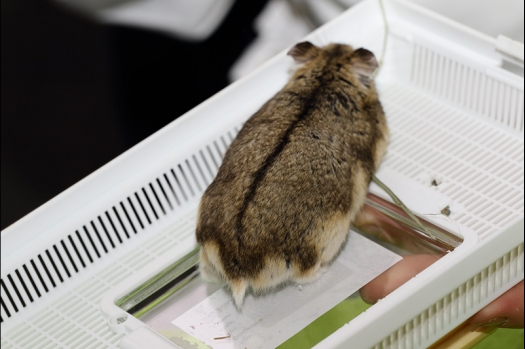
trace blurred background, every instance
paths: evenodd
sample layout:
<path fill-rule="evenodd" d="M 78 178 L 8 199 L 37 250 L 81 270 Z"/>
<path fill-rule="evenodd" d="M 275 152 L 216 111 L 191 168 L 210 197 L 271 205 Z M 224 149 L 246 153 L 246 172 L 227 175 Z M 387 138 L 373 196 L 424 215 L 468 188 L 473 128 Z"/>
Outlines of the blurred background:
<path fill-rule="evenodd" d="M 250 1 L 248 6 L 238 6 L 227 27 L 218 28 L 220 33 L 203 44 L 202 39 L 189 41 L 157 28 L 145 29 L 120 23 L 101 22 L 98 13 L 104 1 L 85 1 L 88 6 L 85 10 L 76 6 L 82 2 L 65 3 L 36 0 L 1 0 L 1 48 L 1 229 L 5 228 L 100 167 L 180 115 L 227 85 L 226 71 L 248 43 L 256 36 L 251 23 L 266 1 Z M 109 1 L 106 8 L 118 7 L 118 2 Z M 197 80 L 207 82 L 192 85 Z M 98 9 L 88 5 L 98 5 Z"/>
<path fill-rule="evenodd" d="M 122 130 L 118 127 L 115 115 L 113 79 L 110 64 L 109 45 L 106 28 L 59 9 L 55 4 L 44 1 L 26 0 L 2 0 L 1 6 L 1 228 L 3 229 L 121 153 L 126 149 Z"/>
<path fill-rule="evenodd" d="M 2 230 L 123 152 L 280 51 L 290 46 L 309 32 L 354 4 L 358 0 L 254 0 L 248 1 L 216 0 L 2 0 L 1 5 L 1 226 Z M 492 1 L 412 0 L 492 36 L 504 34 L 523 43 L 523 2 L 516 0 Z"/>

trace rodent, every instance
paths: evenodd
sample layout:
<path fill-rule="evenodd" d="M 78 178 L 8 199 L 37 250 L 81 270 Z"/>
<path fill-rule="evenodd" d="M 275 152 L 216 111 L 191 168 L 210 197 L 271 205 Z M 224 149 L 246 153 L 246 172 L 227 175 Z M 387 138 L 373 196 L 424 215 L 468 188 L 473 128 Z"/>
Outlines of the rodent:
<path fill-rule="evenodd" d="M 300 42 L 287 53 L 297 62 L 301 64 L 281 91 L 263 105 L 244 125 L 227 151 L 216 177 L 204 193 L 199 206 L 196 233 L 197 240 L 200 245 L 200 270 L 203 278 L 208 281 L 224 280 L 229 284 L 237 307 L 241 308 L 247 289 L 251 288 L 254 293 L 269 290 L 288 281 L 302 283 L 312 281 L 333 261 L 347 238 L 351 222 L 362 206 L 373 174 L 377 169 L 386 151 L 389 135 L 386 119 L 371 77 L 378 65 L 373 53 L 363 48 L 355 49 L 345 44 L 330 44 L 321 48 L 309 42 Z"/>

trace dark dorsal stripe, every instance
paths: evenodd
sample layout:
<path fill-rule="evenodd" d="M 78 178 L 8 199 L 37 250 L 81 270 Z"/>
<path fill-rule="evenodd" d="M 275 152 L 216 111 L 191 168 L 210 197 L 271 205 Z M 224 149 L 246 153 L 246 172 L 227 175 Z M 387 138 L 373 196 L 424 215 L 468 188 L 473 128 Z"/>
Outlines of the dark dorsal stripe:
<path fill-rule="evenodd" d="M 260 168 L 256 172 L 253 178 L 253 180 L 243 201 L 243 204 L 241 210 L 237 216 L 236 227 L 236 236 L 239 249 L 243 247 L 242 234 L 243 227 L 242 224 L 242 220 L 249 204 L 255 196 L 256 191 L 260 183 L 261 183 L 268 171 L 275 162 L 280 153 L 284 150 L 285 146 L 290 142 L 290 136 L 298 123 L 306 119 L 312 108 L 320 87 L 318 87 L 311 98 L 304 103 L 301 111 L 296 120 L 292 122 L 279 142 L 270 155 L 265 160 Z"/>
<path fill-rule="evenodd" d="M 324 75 L 330 72 L 331 61 L 341 55 L 341 49 L 332 51 L 327 63 L 321 73 L 316 79 L 320 83 L 311 94 L 310 98 L 303 101 L 303 107 L 297 117 L 289 126 L 280 141 L 269 156 L 265 160 L 262 165 L 255 173 L 251 184 L 243 201 L 242 208 L 237 216 L 235 228 L 236 232 L 236 238 L 238 245 L 238 251 L 243 247 L 243 241 L 242 236 L 243 226 L 242 222 L 248 206 L 255 196 L 258 187 L 265 177 L 270 168 L 275 162 L 286 146 L 290 141 L 290 136 L 298 124 L 309 116 L 326 84 L 332 79 L 325 80 Z M 356 106 L 352 100 L 338 93 L 337 98 L 344 104 L 351 103 L 356 110 Z M 301 95 L 288 91 L 282 91 L 295 98 L 303 99 Z"/>

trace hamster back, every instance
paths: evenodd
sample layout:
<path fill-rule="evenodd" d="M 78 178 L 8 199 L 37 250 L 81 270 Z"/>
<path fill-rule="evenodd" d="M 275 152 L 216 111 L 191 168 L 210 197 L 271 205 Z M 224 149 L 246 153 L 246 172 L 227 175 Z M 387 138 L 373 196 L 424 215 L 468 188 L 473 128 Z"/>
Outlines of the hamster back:
<path fill-rule="evenodd" d="M 322 269 L 334 259 L 347 237 L 351 222 L 363 204 L 372 175 L 376 170 L 386 149 L 388 133 L 385 117 L 373 83 L 369 78 L 377 67 L 377 61 L 371 52 L 361 48 L 356 50 L 347 45 L 333 44 L 320 48 L 308 42 L 301 42 L 291 49 L 289 55 L 301 64 L 284 88 L 265 104 L 245 124 L 229 148 L 215 179 L 205 192 L 200 203 L 196 233 L 197 241 L 201 244 L 200 261 L 201 275 L 208 280 L 224 280 L 230 285 L 237 307 L 241 306 L 247 289 L 251 288 L 255 293 L 272 288 L 286 281 L 307 282 L 316 278 Z"/>

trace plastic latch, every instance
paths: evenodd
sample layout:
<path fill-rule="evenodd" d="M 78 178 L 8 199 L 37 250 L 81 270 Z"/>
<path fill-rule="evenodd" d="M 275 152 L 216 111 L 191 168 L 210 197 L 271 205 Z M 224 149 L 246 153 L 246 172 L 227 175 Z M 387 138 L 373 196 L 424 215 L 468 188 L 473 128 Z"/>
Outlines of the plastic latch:
<path fill-rule="evenodd" d="M 107 321 L 110 331 L 117 334 L 120 333 L 125 333 L 126 331 L 125 323 L 128 318 L 128 314 L 124 312 L 120 312 L 122 313 L 115 314 L 109 317 Z"/>
<path fill-rule="evenodd" d="M 496 50 L 502 54 L 503 59 L 522 67 L 524 66 L 524 44 L 509 38 L 503 35 L 498 35 L 496 42 Z"/>

